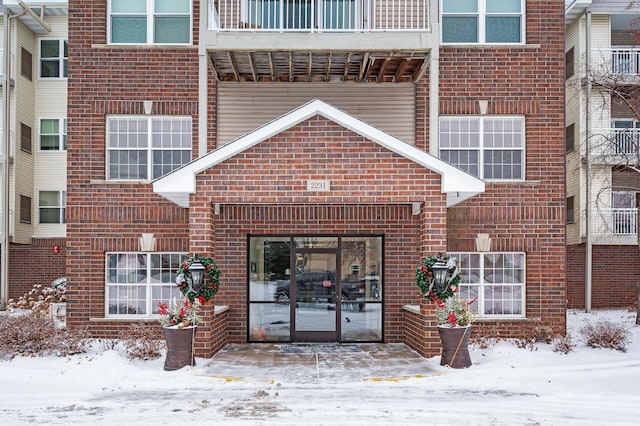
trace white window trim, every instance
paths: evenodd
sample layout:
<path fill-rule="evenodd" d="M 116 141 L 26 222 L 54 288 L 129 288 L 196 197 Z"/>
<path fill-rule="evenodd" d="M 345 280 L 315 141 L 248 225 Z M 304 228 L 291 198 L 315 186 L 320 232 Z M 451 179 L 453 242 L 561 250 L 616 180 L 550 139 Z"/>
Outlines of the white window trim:
<path fill-rule="evenodd" d="M 67 80 L 69 77 L 64 75 L 64 63 L 66 58 L 67 62 L 69 58 L 64 56 L 64 42 L 68 42 L 68 40 L 64 38 L 52 37 L 50 38 L 42 38 L 38 39 L 38 65 L 37 76 L 38 80 Z M 59 77 L 45 77 L 41 75 L 42 71 L 42 41 L 51 41 L 54 40 L 58 40 L 60 56 L 58 59 L 59 73 Z M 53 58 L 48 59 L 53 61 Z"/>
<path fill-rule="evenodd" d="M 66 149 L 64 147 L 64 136 L 66 135 L 65 128 L 65 124 L 67 121 L 67 117 L 40 117 L 38 120 L 38 151 L 42 153 L 55 153 L 66 152 Z M 51 149 L 49 150 L 43 150 L 41 145 L 42 127 L 42 120 L 55 120 L 59 121 L 59 127 L 60 131 L 58 135 L 58 143 L 59 147 L 55 150 Z"/>
<path fill-rule="evenodd" d="M 459 257 L 460 254 L 479 255 L 484 259 L 484 255 L 489 254 L 511 254 L 522 255 L 524 264 L 523 271 L 524 275 L 523 280 L 525 282 L 515 285 L 521 285 L 522 291 L 521 310 L 522 314 L 480 314 L 480 312 L 484 312 L 485 308 L 484 294 L 483 289 L 485 285 L 494 285 L 497 283 L 462 283 L 458 286 L 472 286 L 476 285 L 479 287 L 477 304 L 478 303 L 478 319 L 495 320 L 503 320 L 526 319 L 527 280 L 527 264 L 526 253 L 522 252 L 451 252 L 447 253 L 452 257 Z M 484 262 L 481 260 L 480 265 L 479 278 L 484 279 Z M 458 271 L 463 274 L 462 270 Z"/>
<path fill-rule="evenodd" d="M 519 15 L 521 18 L 521 27 L 520 42 L 485 42 L 486 37 L 485 18 L 487 14 L 486 9 L 486 0 L 477 0 L 478 4 L 478 10 L 477 14 L 478 18 L 478 42 L 442 42 L 442 31 L 440 31 L 440 43 L 443 45 L 521 45 L 526 44 L 526 0 L 520 0 L 521 5 L 520 6 L 521 13 Z M 443 6 L 443 2 L 448 0 L 440 0 L 439 8 L 440 12 L 440 22 L 442 25 Z M 504 16 L 515 16 L 515 14 L 504 14 Z M 460 14 L 460 16 L 470 16 L 470 14 Z M 491 16 L 500 16 L 496 14 L 488 14 Z M 455 16 L 452 14 L 444 14 L 448 16 Z"/>
<path fill-rule="evenodd" d="M 154 180 L 153 175 L 152 153 L 156 150 L 174 150 L 177 148 L 152 148 L 152 119 L 189 119 L 192 126 L 193 124 L 193 118 L 190 116 L 177 116 L 155 115 L 110 115 L 106 117 L 105 136 L 105 180 L 109 182 L 150 182 Z M 122 148 L 111 148 L 109 145 L 109 121 L 119 119 L 144 119 L 148 121 L 148 127 L 149 131 L 147 137 L 147 144 L 146 149 L 148 153 L 147 172 L 147 177 L 144 179 L 133 179 L 111 178 L 109 175 L 109 152 L 112 150 L 125 150 Z M 191 154 L 193 154 L 192 144 L 189 149 Z M 132 150 L 140 150 L 140 148 L 126 148 Z M 191 139 L 193 142 L 193 130 L 191 130 Z"/>
<path fill-rule="evenodd" d="M 141 252 L 119 251 L 115 251 L 113 252 L 106 252 L 104 257 L 105 296 L 105 308 L 104 312 L 105 318 L 116 319 L 128 319 L 132 320 L 149 319 L 156 319 L 160 318 L 160 315 L 151 313 L 147 314 L 110 314 L 109 311 L 110 291 L 111 287 L 117 285 L 117 283 L 110 284 L 108 280 L 108 259 L 109 255 L 129 254 L 136 255 L 142 254 L 146 256 L 167 254 L 176 255 L 188 256 L 188 253 L 180 252 Z M 151 266 L 149 261 L 147 261 L 146 270 L 147 268 L 147 282 L 145 283 L 146 289 L 145 297 L 147 312 L 153 312 L 152 297 L 152 288 L 155 286 L 165 286 L 170 283 L 149 283 L 148 278 L 152 275 L 150 274 Z M 171 283 L 175 286 L 175 282 Z M 136 284 L 142 285 L 140 282 Z M 178 289 L 177 285 L 175 288 Z"/>
<path fill-rule="evenodd" d="M 107 44 L 124 45 L 191 45 L 193 42 L 193 2 L 189 1 L 190 8 L 189 13 L 189 41 L 186 43 L 155 43 L 153 30 L 154 24 L 154 18 L 156 15 L 154 9 L 154 0 L 146 0 L 146 25 L 147 23 L 146 32 L 146 43 L 125 43 L 121 42 L 115 43 L 111 42 L 112 36 L 111 20 L 112 14 L 111 9 L 112 1 L 108 0 L 107 5 Z"/>
<path fill-rule="evenodd" d="M 38 189 L 38 208 L 37 206 L 38 214 L 38 225 L 65 225 L 66 223 L 64 215 L 66 211 L 66 197 L 67 191 L 63 190 L 50 190 Z M 40 192 L 58 192 L 58 206 L 40 206 Z M 54 223 L 50 222 L 42 222 L 40 212 L 41 214 L 41 209 L 54 209 L 58 210 L 59 216 L 59 221 Z"/>
<path fill-rule="evenodd" d="M 478 178 L 490 182 L 524 182 L 526 179 L 526 146 L 526 121 L 524 116 L 495 116 L 489 115 L 485 116 L 465 115 L 448 115 L 444 116 L 440 116 L 440 120 L 452 118 L 479 119 L 479 125 L 480 145 L 477 149 L 479 150 L 479 174 Z M 516 118 L 521 120 L 523 132 L 522 133 L 522 148 L 484 148 L 484 119 L 504 119 L 502 118 L 512 119 Z M 521 174 L 522 178 L 518 179 L 490 179 L 484 177 L 484 154 L 485 150 L 506 150 L 508 149 L 520 149 L 522 152 L 522 159 Z M 438 145 L 439 153 L 438 155 L 441 159 L 440 151 L 443 149 L 439 140 Z M 446 148 L 452 150 L 456 150 L 453 148 Z M 466 148 L 455 148 L 460 150 Z M 472 150 L 477 148 L 468 148 Z"/>

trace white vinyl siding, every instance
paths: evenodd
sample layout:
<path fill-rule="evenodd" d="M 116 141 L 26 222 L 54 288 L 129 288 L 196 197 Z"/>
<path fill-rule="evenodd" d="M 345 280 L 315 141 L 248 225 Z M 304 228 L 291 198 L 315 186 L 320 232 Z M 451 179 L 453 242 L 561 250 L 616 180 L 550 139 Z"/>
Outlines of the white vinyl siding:
<path fill-rule="evenodd" d="M 314 99 L 319 99 L 337 107 L 410 144 L 415 144 L 415 86 L 411 84 L 371 84 L 355 85 L 324 83 L 297 84 L 293 83 L 259 83 L 259 87 L 252 83 L 219 83 L 217 87 L 218 105 L 217 111 L 218 135 L 218 146 L 224 145 L 245 134 Z"/>

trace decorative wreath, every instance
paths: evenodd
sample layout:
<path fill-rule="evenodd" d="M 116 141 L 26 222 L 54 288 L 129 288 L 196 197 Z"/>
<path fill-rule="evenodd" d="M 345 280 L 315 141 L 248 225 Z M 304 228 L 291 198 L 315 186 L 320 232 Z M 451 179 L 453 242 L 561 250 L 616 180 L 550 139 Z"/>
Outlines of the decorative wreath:
<path fill-rule="evenodd" d="M 440 305 L 441 301 L 448 299 L 458 292 L 458 288 L 461 278 L 457 270 L 455 259 L 448 256 L 436 255 L 432 255 L 427 257 L 422 261 L 420 266 L 416 270 L 416 284 L 421 290 L 423 295 L 431 297 L 434 301 Z M 448 268 L 447 279 L 445 285 L 441 288 L 436 288 L 433 284 L 433 267 L 439 260 L 444 261 Z"/>
<path fill-rule="evenodd" d="M 187 297 L 192 304 L 197 297 L 201 304 L 211 299 L 219 290 L 219 279 L 220 271 L 213 259 L 208 257 L 201 257 L 197 255 L 185 260 L 180 266 L 177 272 L 176 279 L 176 283 L 183 295 Z M 206 275 L 204 276 L 202 285 L 197 293 L 192 286 L 192 274 L 189 268 L 197 260 L 204 266 Z"/>

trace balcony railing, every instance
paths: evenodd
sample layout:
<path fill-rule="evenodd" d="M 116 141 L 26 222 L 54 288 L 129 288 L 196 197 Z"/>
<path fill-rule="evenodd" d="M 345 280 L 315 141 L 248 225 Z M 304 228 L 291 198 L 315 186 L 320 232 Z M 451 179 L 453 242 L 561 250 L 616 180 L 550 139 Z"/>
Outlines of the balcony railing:
<path fill-rule="evenodd" d="M 594 135 L 591 143 L 592 155 L 597 156 L 602 155 L 606 156 L 611 155 L 630 155 L 637 156 L 640 152 L 640 129 L 632 128 L 602 128 L 593 130 Z"/>
<path fill-rule="evenodd" d="M 612 73 L 615 75 L 640 75 L 640 49 L 611 49 L 611 57 Z"/>
<path fill-rule="evenodd" d="M 633 76 L 640 75 L 640 48 L 614 48 L 607 49 L 596 49 L 592 51 L 592 69 L 598 74 L 624 76 Z"/>
<path fill-rule="evenodd" d="M 429 0 L 209 0 L 209 30 L 222 31 L 259 31 L 282 32 L 347 32 L 378 31 L 422 31 L 429 30 Z"/>
<path fill-rule="evenodd" d="M 621 236 L 628 235 L 637 235 L 638 213 L 638 208 L 611 208 L 609 209 L 599 209 L 592 212 L 592 230 L 593 234 L 604 235 L 617 235 Z"/>

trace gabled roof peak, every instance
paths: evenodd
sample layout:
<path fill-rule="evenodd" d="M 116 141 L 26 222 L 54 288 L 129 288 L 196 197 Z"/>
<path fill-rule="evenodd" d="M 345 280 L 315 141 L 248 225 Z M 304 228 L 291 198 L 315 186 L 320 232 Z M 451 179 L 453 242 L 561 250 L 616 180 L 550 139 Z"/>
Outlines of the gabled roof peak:
<path fill-rule="evenodd" d="M 320 115 L 382 146 L 389 150 L 441 175 L 441 191 L 447 194 L 447 206 L 454 205 L 474 195 L 484 192 L 485 186 L 483 181 L 383 131 L 323 101 L 315 99 L 295 109 L 227 144 L 169 173 L 153 182 L 154 191 L 180 206 L 189 207 L 189 195 L 195 192 L 197 174 L 226 160 L 245 150 L 314 116 Z"/>

